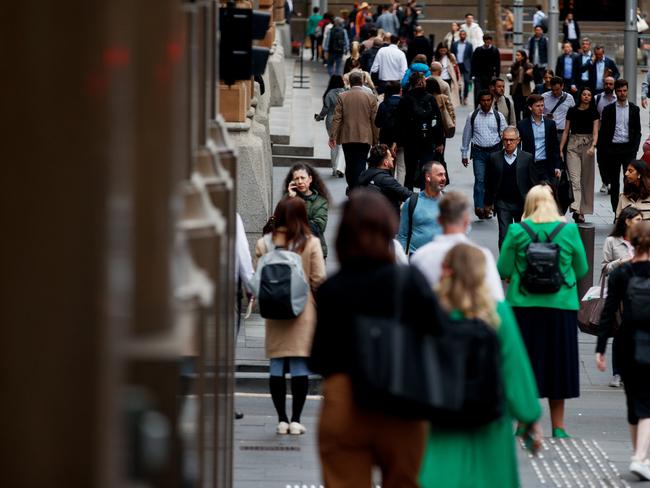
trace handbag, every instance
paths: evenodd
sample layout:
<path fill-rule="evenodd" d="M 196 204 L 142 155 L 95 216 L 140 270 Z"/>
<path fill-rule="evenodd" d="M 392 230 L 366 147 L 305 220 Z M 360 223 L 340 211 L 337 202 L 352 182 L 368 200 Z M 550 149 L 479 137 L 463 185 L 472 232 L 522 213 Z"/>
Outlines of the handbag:
<path fill-rule="evenodd" d="M 637 15 L 637 29 L 638 33 L 642 33 L 650 28 L 646 20 L 642 17 Z"/>
<path fill-rule="evenodd" d="M 570 206 L 574 201 L 574 197 L 572 185 L 568 177 L 567 171 L 563 170 L 562 169 L 560 179 L 552 178 L 551 184 L 558 207 L 562 215 L 565 214 Z"/>
<path fill-rule="evenodd" d="M 443 103 L 443 107 L 441 110 L 442 122 L 445 138 L 453 138 L 455 134 L 455 124 L 451 116 L 446 108 Z"/>
<path fill-rule="evenodd" d="M 486 325 L 482 327 L 474 321 L 459 321 L 450 326 L 445 322 L 440 323 L 444 332 L 439 335 L 429 334 L 401 322 L 403 294 L 408 267 L 398 265 L 395 285 L 394 314 L 390 318 L 363 316 L 357 317 L 355 325 L 356 357 L 353 373 L 355 400 L 362 407 L 401 418 L 426 420 L 442 428 L 472 428 L 491 422 L 502 415 L 504 402 L 500 374 L 498 340 L 495 332 Z"/>
<path fill-rule="evenodd" d="M 595 287 L 591 287 L 580 302 L 580 307 L 578 313 L 578 325 L 580 330 L 584 333 L 591 335 L 597 336 L 602 310 L 606 301 L 607 293 L 605 286 L 607 277 L 607 273 L 603 267 L 599 286 Z M 612 332 L 612 336 L 616 335 L 620 327 L 621 321 L 620 313 L 617 311 L 614 328 Z"/>

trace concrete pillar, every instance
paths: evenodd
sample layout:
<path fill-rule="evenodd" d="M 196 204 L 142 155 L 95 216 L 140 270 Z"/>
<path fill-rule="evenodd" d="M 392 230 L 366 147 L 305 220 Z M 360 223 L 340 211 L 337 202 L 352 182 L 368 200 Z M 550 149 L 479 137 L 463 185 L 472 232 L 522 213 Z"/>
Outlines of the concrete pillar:
<path fill-rule="evenodd" d="M 514 0 L 513 7 L 514 20 L 513 35 L 513 62 L 515 58 L 515 53 L 519 50 L 523 49 L 523 18 L 524 0 Z"/>
<path fill-rule="evenodd" d="M 560 41 L 559 22 L 559 9 L 558 0 L 550 0 L 549 5 L 549 9 L 548 44 L 548 67 L 553 69 L 556 61 L 559 54 L 558 43 Z"/>
<path fill-rule="evenodd" d="M 629 84 L 628 99 L 637 104 L 636 94 L 637 90 L 637 35 L 636 20 L 637 0 L 626 0 L 626 15 L 624 41 L 624 76 Z"/>

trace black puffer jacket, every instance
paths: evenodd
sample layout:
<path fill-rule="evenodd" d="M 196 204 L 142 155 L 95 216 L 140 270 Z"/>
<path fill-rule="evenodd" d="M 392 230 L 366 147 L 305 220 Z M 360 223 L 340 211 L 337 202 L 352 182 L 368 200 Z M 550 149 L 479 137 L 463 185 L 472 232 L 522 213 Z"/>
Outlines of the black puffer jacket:
<path fill-rule="evenodd" d="M 359 177 L 359 184 L 370 189 L 380 192 L 388 199 L 399 215 L 400 204 L 405 201 L 413 192 L 401 185 L 392 175 L 389 170 L 381 168 L 369 168 L 363 171 Z"/>

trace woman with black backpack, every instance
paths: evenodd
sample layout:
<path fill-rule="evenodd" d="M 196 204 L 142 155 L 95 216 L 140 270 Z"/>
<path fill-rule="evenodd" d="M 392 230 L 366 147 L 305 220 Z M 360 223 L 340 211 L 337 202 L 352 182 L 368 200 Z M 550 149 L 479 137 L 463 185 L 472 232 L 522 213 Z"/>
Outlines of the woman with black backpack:
<path fill-rule="evenodd" d="M 316 313 L 313 292 L 325 278 L 325 265 L 319 240 L 311 234 L 305 204 L 301 198 L 283 198 L 277 205 L 273 216 L 265 228 L 265 235 L 256 243 L 255 252 L 257 258 L 255 279 L 258 283 L 256 293 L 261 315 L 265 318 L 265 342 L 266 354 L 270 359 L 270 392 L 278 417 L 277 434 L 289 434 L 297 435 L 305 433 L 305 428 L 300 422 L 301 413 L 307 396 L 309 371 L 307 364 L 315 327 Z M 261 263 L 262 258 L 277 249 L 289 252 L 289 257 L 295 258 L 295 254 L 299 255 L 303 278 L 306 283 L 306 301 L 302 310 L 292 318 L 276 318 L 279 306 L 275 303 L 264 303 L 263 298 L 281 295 L 283 291 L 279 285 L 274 287 L 272 278 L 285 278 L 280 272 L 273 276 L 273 269 L 269 269 L 267 276 Z M 292 414 L 290 423 L 286 411 L 286 387 L 285 376 L 288 372 L 291 376 L 292 404 Z M 293 274 L 290 283 L 287 288 L 293 288 Z M 292 304 L 295 300 L 291 295 L 290 300 Z M 268 310 L 275 313 L 264 313 Z"/>
<path fill-rule="evenodd" d="M 512 433 L 512 420 L 517 419 L 523 427 L 522 432 L 531 451 L 536 449 L 541 441 L 541 428 L 537 422 L 541 413 L 534 376 L 511 309 L 506 302 L 495 303 L 485 279 L 486 271 L 486 261 L 482 250 L 471 244 L 458 244 L 449 251 L 443 261 L 442 278 L 437 293 L 441 306 L 450 313 L 451 327 L 462 320 L 476 327 L 496 329 L 501 353 L 500 367 L 501 373 L 501 385 L 495 385 L 495 389 L 504 388 L 504 415 L 481 427 L 469 429 L 443 429 L 431 428 L 420 476 L 420 487 L 425 488 L 441 487 L 456 488 L 471 486 L 475 488 L 515 488 L 519 486 L 515 445 Z"/>
<path fill-rule="evenodd" d="M 497 265 L 501 278 L 509 281 L 506 298 L 515 313 L 537 382 L 540 398 L 548 398 L 550 407 L 553 438 L 569 438 L 565 429 L 564 418 L 565 399 L 579 397 L 579 370 L 577 313 L 579 306 L 577 283 L 588 271 L 586 255 L 576 224 L 566 222 L 559 212 L 550 187 L 545 185 L 537 185 L 530 190 L 525 201 L 522 222 L 509 225 L 501 250 Z"/>
<path fill-rule="evenodd" d="M 599 370 L 606 371 L 605 355 L 607 340 L 612 334 L 617 320 L 616 316 L 622 304 L 622 321 L 616 337 L 619 344 L 619 366 L 626 396 L 627 414 L 634 454 L 631 460 L 630 471 L 643 480 L 650 480 L 650 462 L 647 457 L 650 446 L 650 249 L 650 222 L 645 221 L 635 224 L 631 231 L 630 241 L 634 249 L 634 256 L 631 261 L 620 265 L 611 272 L 608 279 L 608 293 L 599 323 L 598 340 L 596 350 L 596 363 Z"/>

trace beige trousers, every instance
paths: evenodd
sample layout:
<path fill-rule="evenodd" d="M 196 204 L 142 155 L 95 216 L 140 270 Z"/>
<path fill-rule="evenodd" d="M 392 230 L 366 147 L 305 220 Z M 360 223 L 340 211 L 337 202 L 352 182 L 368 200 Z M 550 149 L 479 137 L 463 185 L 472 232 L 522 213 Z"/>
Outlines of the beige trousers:
<path fill-rule="evenodd" d="M 574 201 L 570 207 L 573 212 L 578 212 L 582 214 L 593 214 L 594 195 L 595 159 L 593 155 L 590 156 L 586 153 L 591 146 L 593 139 L 592 135 L 572 134 L 569 137 L 566 162 L 569 178 L 571 182 L 574 195 Z"/>

